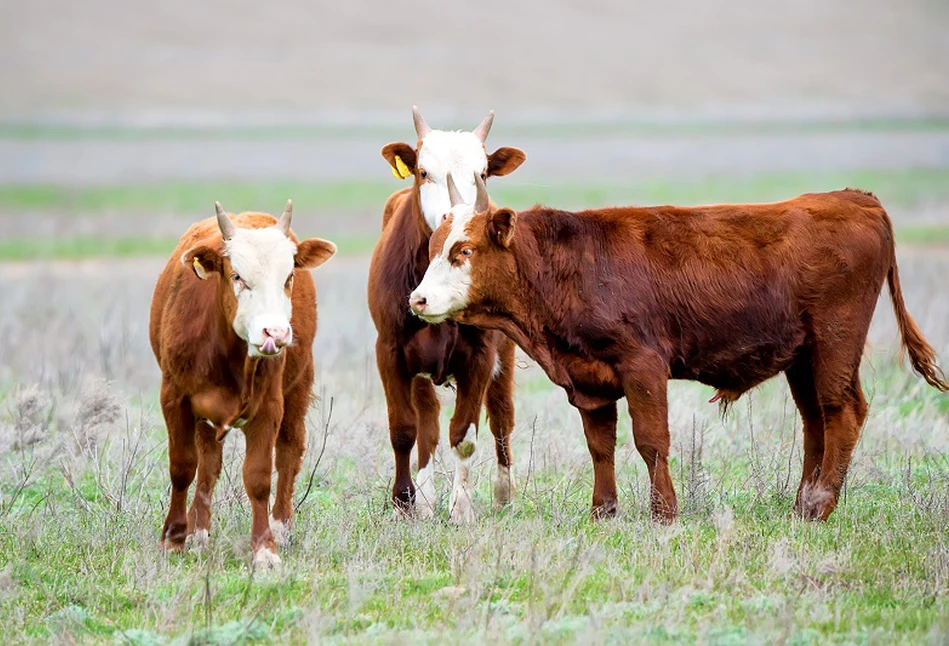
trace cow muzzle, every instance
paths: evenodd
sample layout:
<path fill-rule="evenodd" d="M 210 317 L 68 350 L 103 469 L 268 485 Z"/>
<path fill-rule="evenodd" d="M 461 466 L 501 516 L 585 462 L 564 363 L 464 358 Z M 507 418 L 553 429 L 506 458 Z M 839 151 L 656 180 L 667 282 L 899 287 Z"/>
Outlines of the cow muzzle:
<path fill-rule="evenodd" d="M 427 298 L 416 291 L 410 295 L 409 301 L 410 311 L 423 320 L 430 323 L 440 323 L 447 319 L 447 313 L 433 313 Z"/>
<path fill-rule="evenodd" d="M 257 346 L 257 351 L 264 356 L 276 356 L 280 354 L 282 350 L 292 342 L 292 332 L 290 328 L 278 327 L 268 327 L 263 330 L 263 342 Z"/>

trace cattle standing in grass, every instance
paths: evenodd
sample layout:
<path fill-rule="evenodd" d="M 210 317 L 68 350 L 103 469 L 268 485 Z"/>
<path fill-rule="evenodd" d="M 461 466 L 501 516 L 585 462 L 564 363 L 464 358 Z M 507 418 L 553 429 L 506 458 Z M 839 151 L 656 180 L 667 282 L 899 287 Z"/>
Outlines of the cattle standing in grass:
<path fill-rule="evenodd" d="M 949 388 L 929 346 L 906 309 L 899 282 L 891 221 L 872 194 L 850 189 L 767 204 L 602 209 L 573 213 L 537 207 L 520 213 L 491 207 L 481 183 L 476 206 L 458 205 L 431 238 L 429 269 L 409 302 L 418 315 L 432 322 L 451 320 L 505 332 L 533 357 L 579 410 L 594 466 L 593 514 L 612 515 L 616 508 L 614 461 L 618 398 L 627 397 L 635 444 L 648 467 L 651 483 L 651 508 L 655 519 L 670 520 L 676 516 L 677 504 L 667 462 L 669 448 L 666 389 L 668 379 L 692 379 L 719 389 L 715 398 L 729 403 L 757 384 L 783 371 L 804 423 L 804 464 L 794 510 L 804 518 L 825 520 L 834 509 L 868 408 L 859 382 L 859 368 L 869 325 L 883 282 L 887 281 L 903 344 L 917 373 L 942 392 Z"/>
<path fill-rule="evenodd" d="M 247 445 L 242 477 L 253 509 L 251 539 L 255 565 L 266 567 L 279 563 L 275 542 L 284 542 L 291 521 L 293 488 L 305 447 L 304 418 L 310 402 L 314 376 L 312 346 L 316 330 L 316 291 L 309 269 L 319 266 L 336 252 L 333 243 L 315 238 L 299 242 L 290 230 L 291 205 L 290 201 L 279 221 L 264 213 L 247 213 L 228 217 L 217 203 L 217 217 L 198 222 L 185 233 L 158 279 L 151 307 L 150 340 L 162 372 L 160 401 L 168 432 L 172 496 L 162 534 L 163 548 L 181 551 L 188 536 L 200 546 L 207 542 L 210 525 L 210 500 L 221 469 L 223 436 L 233 427 L 243 430 Z M 272 519 L 267 520 L 275 449 L 278 480 Z M 188 491 L 197 471 L 197 485 L 190 511 L 186 512 Z"/>
<path fill-rule="evenodd" d="M 433 455 L 439 439 L 439 404 L 434 387 L 454 378 L 457 390 L 455 411 L 450 424 L 450 443 L 458 459 L 450 503 L 451 516 L 457 523 L 473 520 L 469 477 L 482 401 L 485 401 L 498 461 L 494 501 L 500 505 L 508 503 L 513 493 L 509 439 L 514 424 L 513 393 L 514 344 L 499 333 L 451 323 L 430 326 L 412 315 L 406 303 L 410 292 L 418 285 L 428 264 L 428 245 L 431 234 L 451 206 L 445 177 L 450 172 L 463 177 L 505 175 L 515 170 L 526 159 L 523 151 L 503 147 L 488 156 L 484 144 L 493 119 L 493 112 L 472 132 L 448 132 L 432 130 L 413 107 L 418 142 L 414 148 L 404 143 L 390 143 L 381 152 L 399 177 L 413 176 L 413 186 L 393 194 L 385 204 L 382 234 L 372 256 L 368 289 L 369 308 L 377 331 L 376 359 L 387 402 L 390 438 L 395 457 L 395 477 L 391 496 L 397 510 L 428 518 L 434 514 L 435 494 Z M 418 439 L 418 494 L 411 478 L 410 452 Z M 473 180 L 460 185 L 472 200 L 476 191 Z"/>

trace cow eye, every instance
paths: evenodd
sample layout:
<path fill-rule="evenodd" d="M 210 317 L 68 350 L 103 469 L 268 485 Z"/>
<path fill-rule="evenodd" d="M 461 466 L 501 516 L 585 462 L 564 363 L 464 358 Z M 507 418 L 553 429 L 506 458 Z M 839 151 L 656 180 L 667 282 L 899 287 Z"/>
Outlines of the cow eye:
<path fill-rule="evenodd" d="M 472 251 L 474 251 L 470 248 L 464 248 L 461 252 L 463 256 L 469 257 L 472 255 Z"/>
<path fill-rule="evenodd" d="M 487 173 L 488 172 L 484 171 L 481 173 L 481 177 L 482 181 L 486 181 L 487 177 Z"/>
<path fill-rule="evenodd" d="M 285 288 L 289 290 L 292 286 L 293 282 L 293 274 L 291 274 L 287 279 L 285 283 Z"/>
<path fill-rule="evenodd" d="M 425 180 L 428 176 L 427 170 L 421 169 L 419 173 L 421 178 Z"/>
<path fill-rule="evenodd" d="M 242 280 L 240 276 L 236 273 L 232 273 L 231 276 L 232 281 L 236 283 L 242 282 Z"/>

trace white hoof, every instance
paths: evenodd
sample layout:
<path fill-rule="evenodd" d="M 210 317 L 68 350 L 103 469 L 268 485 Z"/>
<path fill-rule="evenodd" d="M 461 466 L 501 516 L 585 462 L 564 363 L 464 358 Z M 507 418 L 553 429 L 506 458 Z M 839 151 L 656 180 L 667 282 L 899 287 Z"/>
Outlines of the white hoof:
<path fill-rule="evenodd" d="M 494 503 L 496 508 L 499 509 L 511 503 L 514 497 L 515 489 L 515 485 L 513 473 L 510 467 L 500 466 L 499 464 L 494 487 Z"/>
<path fill-rule="evenodd" d="M 419 471 L 417 477 L 416 497 L 415 501 L 414 514 L 418 519 L 429 519 L 435 516 L 436 500 L 436 496 L 433 461 L 430 461 L 428 465 Z"/>
<path fill-rule="evenodd" d="M 472 490 L 470 482 L 470 474 L 472 459 L 476 446 L 475 437 L 476 428 L 471 423 L 463 440 L 452 448 L 455 455 L 455 471 L 452 490 L 450 498 L 450 516 L 452 521 L 457 524 L 462 525 L 473 523 L 475 518 L 472 502 Z"/>
<path fill-rule="evenodd" d="M 270 523 L 271 530 L 275 543 L 278 548 L 282 548 L 288 545 L 290 538 L 290 529 L 288 525 L 279 520 L 271 518 Z"/>
<path fill-rule="evenodd" d="M 209 531 L 205 529 L 199 529 L 188 535 L 185 540 L 185 547 L 190 550 L 200 552 L 208 548 L 209 542 Z"/>
<path fill-rule="evenodd" d="M 274 569 L 282 564 L 281 558 L 273 551 L 265 547 L 257 550 L 254 555 L 253 562 L 254 569 L 260 571 L 266 571 Z"/>
<path fill-rule="evenodd" d="M 462 525 L 472 524 L 475 520 L 475 515 L 469 492 L 466 491 L 456 496 L 452 495 L 450 518 L 455 524 Z"/>

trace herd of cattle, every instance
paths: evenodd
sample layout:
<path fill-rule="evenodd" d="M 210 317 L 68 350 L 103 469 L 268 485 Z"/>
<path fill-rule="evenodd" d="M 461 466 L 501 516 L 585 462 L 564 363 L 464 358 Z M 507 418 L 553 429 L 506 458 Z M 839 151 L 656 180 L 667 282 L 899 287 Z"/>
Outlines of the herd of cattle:
<path fill-rule="evenodd" d="M 453 382 L 457 396 L 448 434 L 456 465 L 448 512 L 460 524 L 474 519 L 470 474 L 483 402 L 498 455 L 493 502 L 508 505 L 515 492 L 511 450 L 515 344 L 536 361 L 579 411 L 594 469 L 592 512 L 596 518 L 617 513 L 614 465 L 618 399 L 626 397 L 636 448 L 649 468 L 652 517 L 666 523 L 676 518 L 677 504 L 668 464 L 667 380 L 688 378 L 718 389 L 712 400 L 726 406 L 756 385 L 783 371 L 803 421 L 803 470 L 794 508 L 804 518 L 825 520 L 833 511 L 868 409 L 859 380 L 859 365 L 876 301 L 886 280 L 904 346 L 917 373 L 941 392 L 949 389 L 932 350 L 905 308 L 898 277 L 891 220 L 873 194 L 853 189 L 805 195 L 783 202 L 685 207 L 622 207 L 570 212 L 538 206 L 521 212 L 495 206 L 488 197 L 485 180 L 513 172 L 526 160 L 523 151 L 505 146 L 488 155 L 485 147 L 493 112 L 472 133 L 432 130 L 413 107 L 417 144 L 391 143 L 381 150 L 398 178 L 412 178 L 412 186 L 393 194 L 384 205 L 381 235 L 371 260 L 367 304 L 378 334 L 375 355 L 386 398 L 395 469 L 392 501 L 398 513 L 428 518 L 437 511 L 433 456 L 439 440 L 439 401 L 433 386 Z M 184 234 L 157 282 L 151 310 L 150 341 L 162 372 L 160 402 L 167 427 L 172 492 L 161 544 L 170 551 L 207 544 L 212 493 L 222 467 L 222 439 L 234 427 L 247 438 L 243 478 L 252 509 L 251 543 L 256 567 L 280 563 L 276 549 L 287 540 L 293 512 L 292 497 L 305 446 L 305 421 L 314 377 L 312 350 L 317 325 L 316 291 L 310 271 L 336 253 L 333 243 L 316 238 L 299 241 L 290 229 L 291 202 L 279 219 L 260 213 L 226 214 L 218 203 L 216 216 L 195 224 Z M 417 444 L 418 473 L 413 483 L 409 454 Z M 278 484 L 272 510 L 268 512 L 274 468 Z M 188 510 L 188 492 L 197 475 L 195 495 Z"/>

